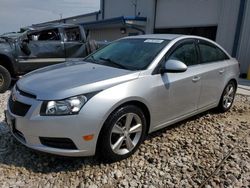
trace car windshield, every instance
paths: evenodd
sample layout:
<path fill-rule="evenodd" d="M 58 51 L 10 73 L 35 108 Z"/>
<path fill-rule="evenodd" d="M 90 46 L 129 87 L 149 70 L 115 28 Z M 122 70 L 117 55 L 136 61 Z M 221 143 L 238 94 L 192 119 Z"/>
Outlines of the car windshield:
<path fill-rule="evenodd" d="M 146 69 L 159 52 L 164 48 L 169 41 L 161 39 L 123 39 L 112 43 L 87 57 L 85 61 L 96 63 L 104 65 L 111 66 L 124 69 L 133 70 L 141 70 Z"/>

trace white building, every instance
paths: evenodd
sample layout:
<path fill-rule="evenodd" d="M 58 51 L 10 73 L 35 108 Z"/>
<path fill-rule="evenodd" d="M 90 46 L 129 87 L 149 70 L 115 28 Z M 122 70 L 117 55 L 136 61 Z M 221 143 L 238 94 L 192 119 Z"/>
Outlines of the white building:
<path fill-rule="evenodd" d="M 199 35 L 207 37 L 214 40 L 220 44 L 230 53 L 240 61 L 241 65 L 241 73 L 246 74 L 250 65 L 250 0 L 101 0 L 100 4 L 101 10 L 93 13 L 52 21 L 53 22 L 59 22 L 83 24 L 89 31 L 91 38 L 98 40 L 113 40 L 124 36 L 148 33 L 177 33 Z"/>

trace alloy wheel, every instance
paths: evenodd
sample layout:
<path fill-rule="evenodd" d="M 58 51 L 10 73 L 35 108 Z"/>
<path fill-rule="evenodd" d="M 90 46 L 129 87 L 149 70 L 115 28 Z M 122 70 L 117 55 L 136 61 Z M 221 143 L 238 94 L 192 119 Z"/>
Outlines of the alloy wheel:
<path fill-rule="evenodd" d="M 223 98 L 223 106 L 226 110 L 228 108 L 232 105 L 234 98 L 235 93 L 235 89 L 233 84 L 228 84 L 228 85 L 225 90 L 225 92 Z"/>
<path fill-rule="evenodd" d="M 110 145 L 113 152 L 119 155 L 124 155 L 132 151 L 136 146 L 139 142 L 142 134 L 142 121 L 140 117 L 137 114 L 133 113 L 126 113 L 116 121 L 111 131 L 110 140 Z"/>

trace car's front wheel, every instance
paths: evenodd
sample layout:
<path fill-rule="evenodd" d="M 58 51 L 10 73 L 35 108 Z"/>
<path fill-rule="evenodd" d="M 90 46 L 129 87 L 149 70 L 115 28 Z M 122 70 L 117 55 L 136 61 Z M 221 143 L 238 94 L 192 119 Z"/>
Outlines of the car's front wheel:
<path fill-rule="evenodd" d="M 146 119 L 141 109 L 133 105 L 126 105 L 128 106 L 123 106 L 113 112 L 109 117 L 102 128 L 98 142 L 97 153 L 98 151 L 98 157 L 102 160 L 106 162 L 113 162 L 124 159 L 132 155 L 137 149 L 142 142 L 145 136 L 146 132 Z"/>
<path fill-rule="evenodd" d="M 221 97 L 220 102 L 218 107 L 219 111 L 224 112 L 228 111 L 231 107 L 233 103 L 235 97 L 236 91 L 236 84 L 232 81 L 230 81 L 226 86 Z"/>
<path fill-rule="evenodd" d="M 10 86 L 11 82 L 11 76 L 8 70 L 4 67 L 0 65 L 0 93 L 4 93 Z"/>

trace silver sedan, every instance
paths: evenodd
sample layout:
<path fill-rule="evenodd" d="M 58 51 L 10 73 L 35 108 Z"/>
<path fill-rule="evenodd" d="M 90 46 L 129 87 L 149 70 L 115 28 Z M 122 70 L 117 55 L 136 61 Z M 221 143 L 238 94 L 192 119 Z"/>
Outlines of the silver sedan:
<path fill-rule="evenodd" d="M 147 134 L 197 114 L 216 107 L 222 112 L 228 111 L 232 106 L 237 86 L 237 80 L 239 73 L 239 63 L 228 54 L 224 49 L 214 42 L 204 38 L 193 36 L 171 35 L 143 35 L 123 38 L 112 43 L 87 57 L 82 61 L 65 63 L 48 67 L 29 73 L 17 82 L 12 91 L 6 113 L 6 118 L 15 138 L 28 147 L 41 151 L 64 156 L 90 156 L 95 154 L 105 161 L 111 162 L 127 158 L 135 152 Z"/>

